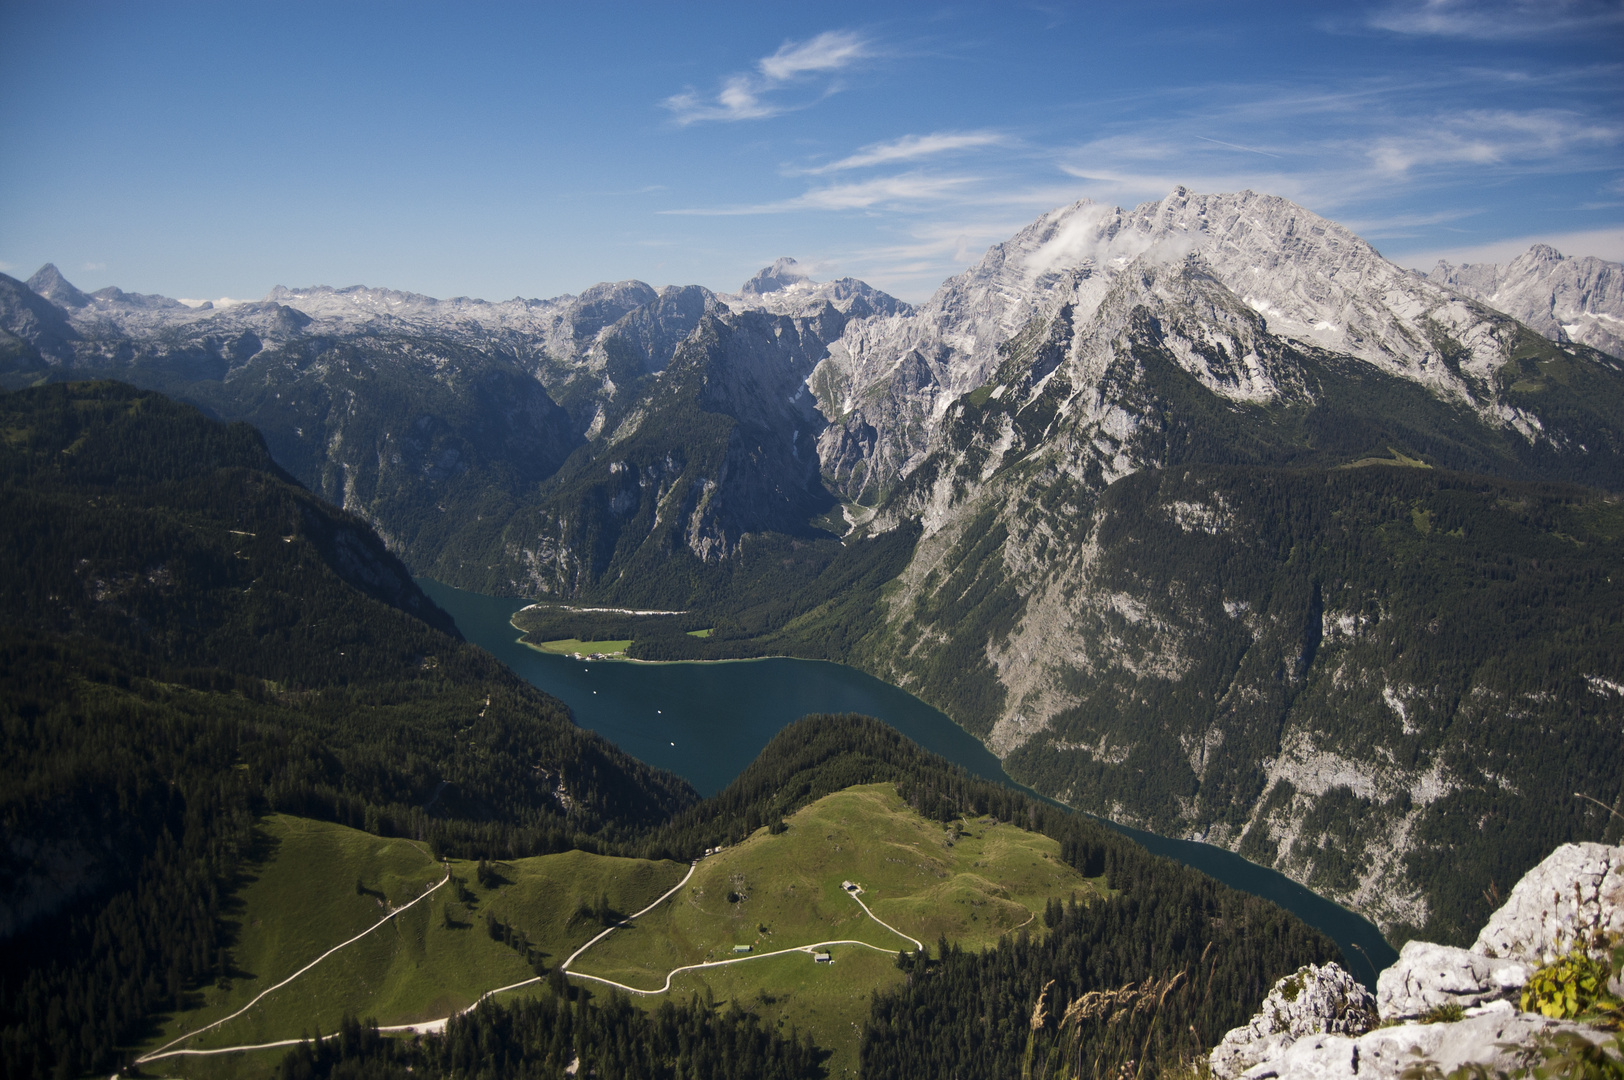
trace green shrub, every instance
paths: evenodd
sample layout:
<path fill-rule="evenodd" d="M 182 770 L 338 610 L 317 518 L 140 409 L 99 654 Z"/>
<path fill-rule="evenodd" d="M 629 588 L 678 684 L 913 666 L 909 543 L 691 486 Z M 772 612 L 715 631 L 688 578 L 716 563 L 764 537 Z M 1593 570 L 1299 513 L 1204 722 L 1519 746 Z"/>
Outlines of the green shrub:
<path fill-rule="evenodd" d="M 1624 1018 L 1624 1002 L 1609 990 L 1608 983 L 1624 951 L 1624 945 L 1613 949 L 1609 957 L 1600 960 L 1582 947 L 1578 947 L 1535 972 L 1523 989 L 1520 1004 L 1523 1011 L 1536 1012 L 1550 1019 L 1568 1019 L 1580 1017 L 1610 1017 L 1615 1023 Z"/>

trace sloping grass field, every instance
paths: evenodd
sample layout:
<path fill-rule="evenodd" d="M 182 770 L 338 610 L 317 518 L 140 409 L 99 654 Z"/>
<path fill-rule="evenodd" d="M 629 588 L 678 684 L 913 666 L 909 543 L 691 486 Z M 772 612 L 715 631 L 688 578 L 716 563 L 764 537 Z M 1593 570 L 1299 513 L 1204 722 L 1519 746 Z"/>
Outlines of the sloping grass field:
<path fill-rule="evenodd" d="M 753 956 L 845 939 L 870 945 L 829 945 L 832 963 L 818 963 L 806 951 L 763 957 L 677 974 L 669 992 L 683 997 L 708 990 L 720 1005 L 733 1000 L 773 1021 L 811 1031 L 820 1044 L 835 1051 L 830 1074 L 856 1070 L 856 1040 L 872 992 L 905 978 L 894 956 L 922 941 L 934 955 L 941 937 L 968 949 L 987 947 L 1012 930 L 1043 934 L 1042 909 L 1051 898 L 1083 902 L 1104 892 L 1104 884 L 1084 878 L 1061 860 L 1055 840 L 1008 825 L 967 819 L 948 827 L 920 816 L 904 803 L 891 783 L 852 787 L 817 801 L 788 819 L 788 830 L 776 836 L 763 828 L 743 843 L 703 859 L 686 885 L 660 907 L 597 943 L 573 963 L 571 972 L 603 977 L 639 990 L 658 990 L 675 967 L 736 959 L 735 946 L 749 945 Z M 842 886 L 853 881 L 874 916 L 901 933 L 880 926 Z M 652 1007 L 663 995 L 637 996 L 633 1000 Z"/>
<path fill-rule="evenodd" d="M 676 883 L 688 869 L 680 864 L 603 857 L 575 851 L 491 865 L 500 880 L 481 886 L 473 863 L 451 860 L 450 869 L 461 884 L 451 882 L 379 927 L 379 920 L 444 880 L 447 866 L 432 859 L 425 844 L 386 838 L 332 824 L 276 815 L 262 823 L 268 855 L 238 895 L 239 934 L 232 955 L 237 977 L 193 995 L 192 1007 L 173 1015 L 140 1049 L 146 1053 L 235 1012 L 328 950 L 369 928 L 377 929 L 343 948 L 241 1014 L 174 1047 L 200 1049 L 261 1044 L 335 1029 L 346 1012 L 388 1026 L 438 1019 L 470 1006 L 486 991 L 534 977 L 535 972 L 518 951 L 490 937 L 486 914 L 525 934 L 539 960 L 550 968 L 602 929 L 598 922 L 576 915 L 580 905 L 595 905 L 602 895 L 616 911 L 637 911 Z M 175 1056 L 144 1065 L 144 1072 L 168 1075 L 260 1075 L 277 1065 L 279 1050 L 208 1057 Z"/>
<path fill-rule="evenodd" d="M 922 942 L 934 956 L 939 938 L 975 950 L 1013 931 L 1043 934 L 1042 908 L 1051 899 L 1087 901 L 1105 889 L 1061 862 L 1056 842 L 1010 825 L 969 819 L 947 826 L 916 815 L 887 783 L 833 793 L 796 813 L 777 836 L 762 828 L 745 842 L 702 859 L 682 888 L 647 914 L 607 935 L 575 960 L 570 971 L 657 992 L 676 968 L 725 960 L 738 962 L 674 974 L 668 992 L 631 995 L 643 1007 L 693 995 L 758 1011 L 767 1022 L 808 1032 L 830 1051 L 830 1075 L 856 1074 L 858 1037 L 873 993 L 906 978 L 895 957 Z M 139 1049 L 148 1053 L 228 1017 L 172 1047 L 198 1050 L 257 1045 L 334 1030 L 346 1012 L 389 1026 L 437 1020 L 474 1004 L 484 992 L 533 978 L 537 968 L 552 969 L 604 928 L 587 910 L 606 906 L 618 915 L 640 911 L 683 879 L 689 868 L 677 863 L 603 857 L 576 851 L 489 865 L 483 884 L 473 863 L 434 861 L 425 845 L 279 814 L 261 823 L 265 856 L 236 896 L 235 978 L 199 991 Z M 143 1065 L 147 1074 L 256 1079 L 272 1074 L 284 1050 L 269 1049 L 209 1056 L 170 1056 Z M 368 928 L 374 928 L 255 1003 L 256 997 Z M 588 979 L 572 978 L 575 988 L 597 996 L 619 991 Z M 826 945 L 831 962 L 816 962 L 810 947 L 839 940 L 863 943 Z M 495 939 L 488 928 L 492 921 L 507 925 L 510 944 Z M 507 995 L 549 993 L 534 982 Z"/>

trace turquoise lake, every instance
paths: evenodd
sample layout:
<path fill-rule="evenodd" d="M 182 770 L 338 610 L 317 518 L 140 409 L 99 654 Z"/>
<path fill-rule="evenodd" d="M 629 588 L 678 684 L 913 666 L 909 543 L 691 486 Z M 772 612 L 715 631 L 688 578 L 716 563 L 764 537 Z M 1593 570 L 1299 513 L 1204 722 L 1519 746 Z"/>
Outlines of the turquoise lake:
<path fill-rule="evenodd" d="M 621 661 L 584 661 L 539 652 L 520 643 L 510 619 L 526 600 L 488 597 L 419 578 L 423 590 L 453 617 L 464 637 L 488 651 L 535 686 L 567 703 L 578 725 L 599 733 L 642 761 L 684 776 L 702 795 L 713 795 L 733 780 L 783 727 L 809 713 L 857 712 L 880 719 L 920 745 L 984 778 L 1030 791 L 1012 780 L 985 746 L 936 709 L 903 690 L 842 664 L 784 658 L 706 663 L 649 664 Z M 1373 989 L 1377 973 L 1398 957 L 1373 924 L 1276 872 L 1210 845 L 1161 837 L 1108 822 L 1158 854 L 1175 859 L 1234 887 L 1273 901 L 1324 932 L 1341 946 L 1350 972 Z"/>

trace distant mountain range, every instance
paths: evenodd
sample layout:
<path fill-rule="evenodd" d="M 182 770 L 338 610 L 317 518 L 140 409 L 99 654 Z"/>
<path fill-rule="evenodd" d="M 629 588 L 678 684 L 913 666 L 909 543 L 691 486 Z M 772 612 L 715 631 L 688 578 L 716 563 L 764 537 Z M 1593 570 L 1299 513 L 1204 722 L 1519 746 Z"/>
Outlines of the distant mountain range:
<path fill-rule="evenodd" d="M 98 374 L 156 388 L 261 429 L 277 462 L 321 495 L 370 522 L 413 571 L 484 592 L 704 611 L 717 628 L 709 638 L 633 644 L 633 654 L 708 657 L 786 651 L 853 662 L 936 703 L 995 750 L 1014 775 L 1092 812 L 1233 847 L 1352 905 L 1397 934 L 1468 940 L 1490 892 L 1593 823 L 1568 795 L 1577 786 L 1604 802 L 1624 796 L 1615 733 L 1624 718 L 1618 492 L 1624 485 L 1623 266 L 1537 248 L 1506 266 L 1404 271 L 1350 231 L 1284 199 L 1247 192 L 1206 196 L 1182 189 L 1128 211 L 1083 201 L 1042 216 L 915 308 L 853 279 L 818 284 L 782 259 L 732 293 L 618 281 L 552 300 L 443 300 L 370 288 L 275 289 L 264 301 L 214 309 L 109 289 L 85 295 L 47 266 L 26 283 L 0 278 L 0 366 L 6 386 Z"/>
<path fill-rule="evenodd" d="M 1466 264 L 1456 267 L 1440 261 L 1428 277 L 1511 315 L 1555 341 L 1572 341 L 1586 344 L 1615 356 L 1624 355 L 1624 273 L 1620 264 L 1593 257 L 1569 258 L 1547 245 L 1537 244 L 1508 264 Z"/>

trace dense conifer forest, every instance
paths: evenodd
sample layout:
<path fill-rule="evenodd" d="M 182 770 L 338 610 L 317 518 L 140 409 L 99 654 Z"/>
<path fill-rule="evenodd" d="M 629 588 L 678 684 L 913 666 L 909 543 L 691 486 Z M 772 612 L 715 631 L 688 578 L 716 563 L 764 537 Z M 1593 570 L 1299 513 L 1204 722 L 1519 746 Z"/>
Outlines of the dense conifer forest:
<path fill-rule="evenodd" d="M 191 986 L 229 971 L 229 941 L 220 918 L 233 881 L 254 847 L 253 820 L 272 809 L 331 820 L 387 835 L 414 836 L 473 854 L 528 854 L 625 841 L 696 799 L 684 781 L 648 768 L 570 722 L 566 710 L 463 641 L 365 525 L 327 506 L 284 478 L 250 427 L 221 425 L 159 396 L 108 383 L 51 386 L 0 396 L 0 820 L 4 827 L 6 941 L 0 944 L 0 1060 L 8 1077 L 70 1075 L 103 1067 L 150 1013 L 173 1006 Z"/>
<path fill-rule="evenodd" d="M 650 1014 L 635 1008 L 620 994 L 589 1006 L 585 994 L 572 994 L 561 988 L 553 996 L 508 1007 L 482 1008 L 453 1019 L 444 1036 L 405 1042 L 380 1037 L 375 1029 L 349 1018 L 332 1039 L 304 1044 L 283 1058 L 280 1080 L 404 1080 L 408 1077 L 463 1077 L 472 1080 L 557 1080 L 576 1075 L 681 1080 L 696 1076 L 720 1080 L 817 1080 L 826 1074 L 820 1064 L 827 1055 L 806 1038 L 765 1028 L 752 1013 L 694 999 L 680 1004 L 664 1003 Z"/>

